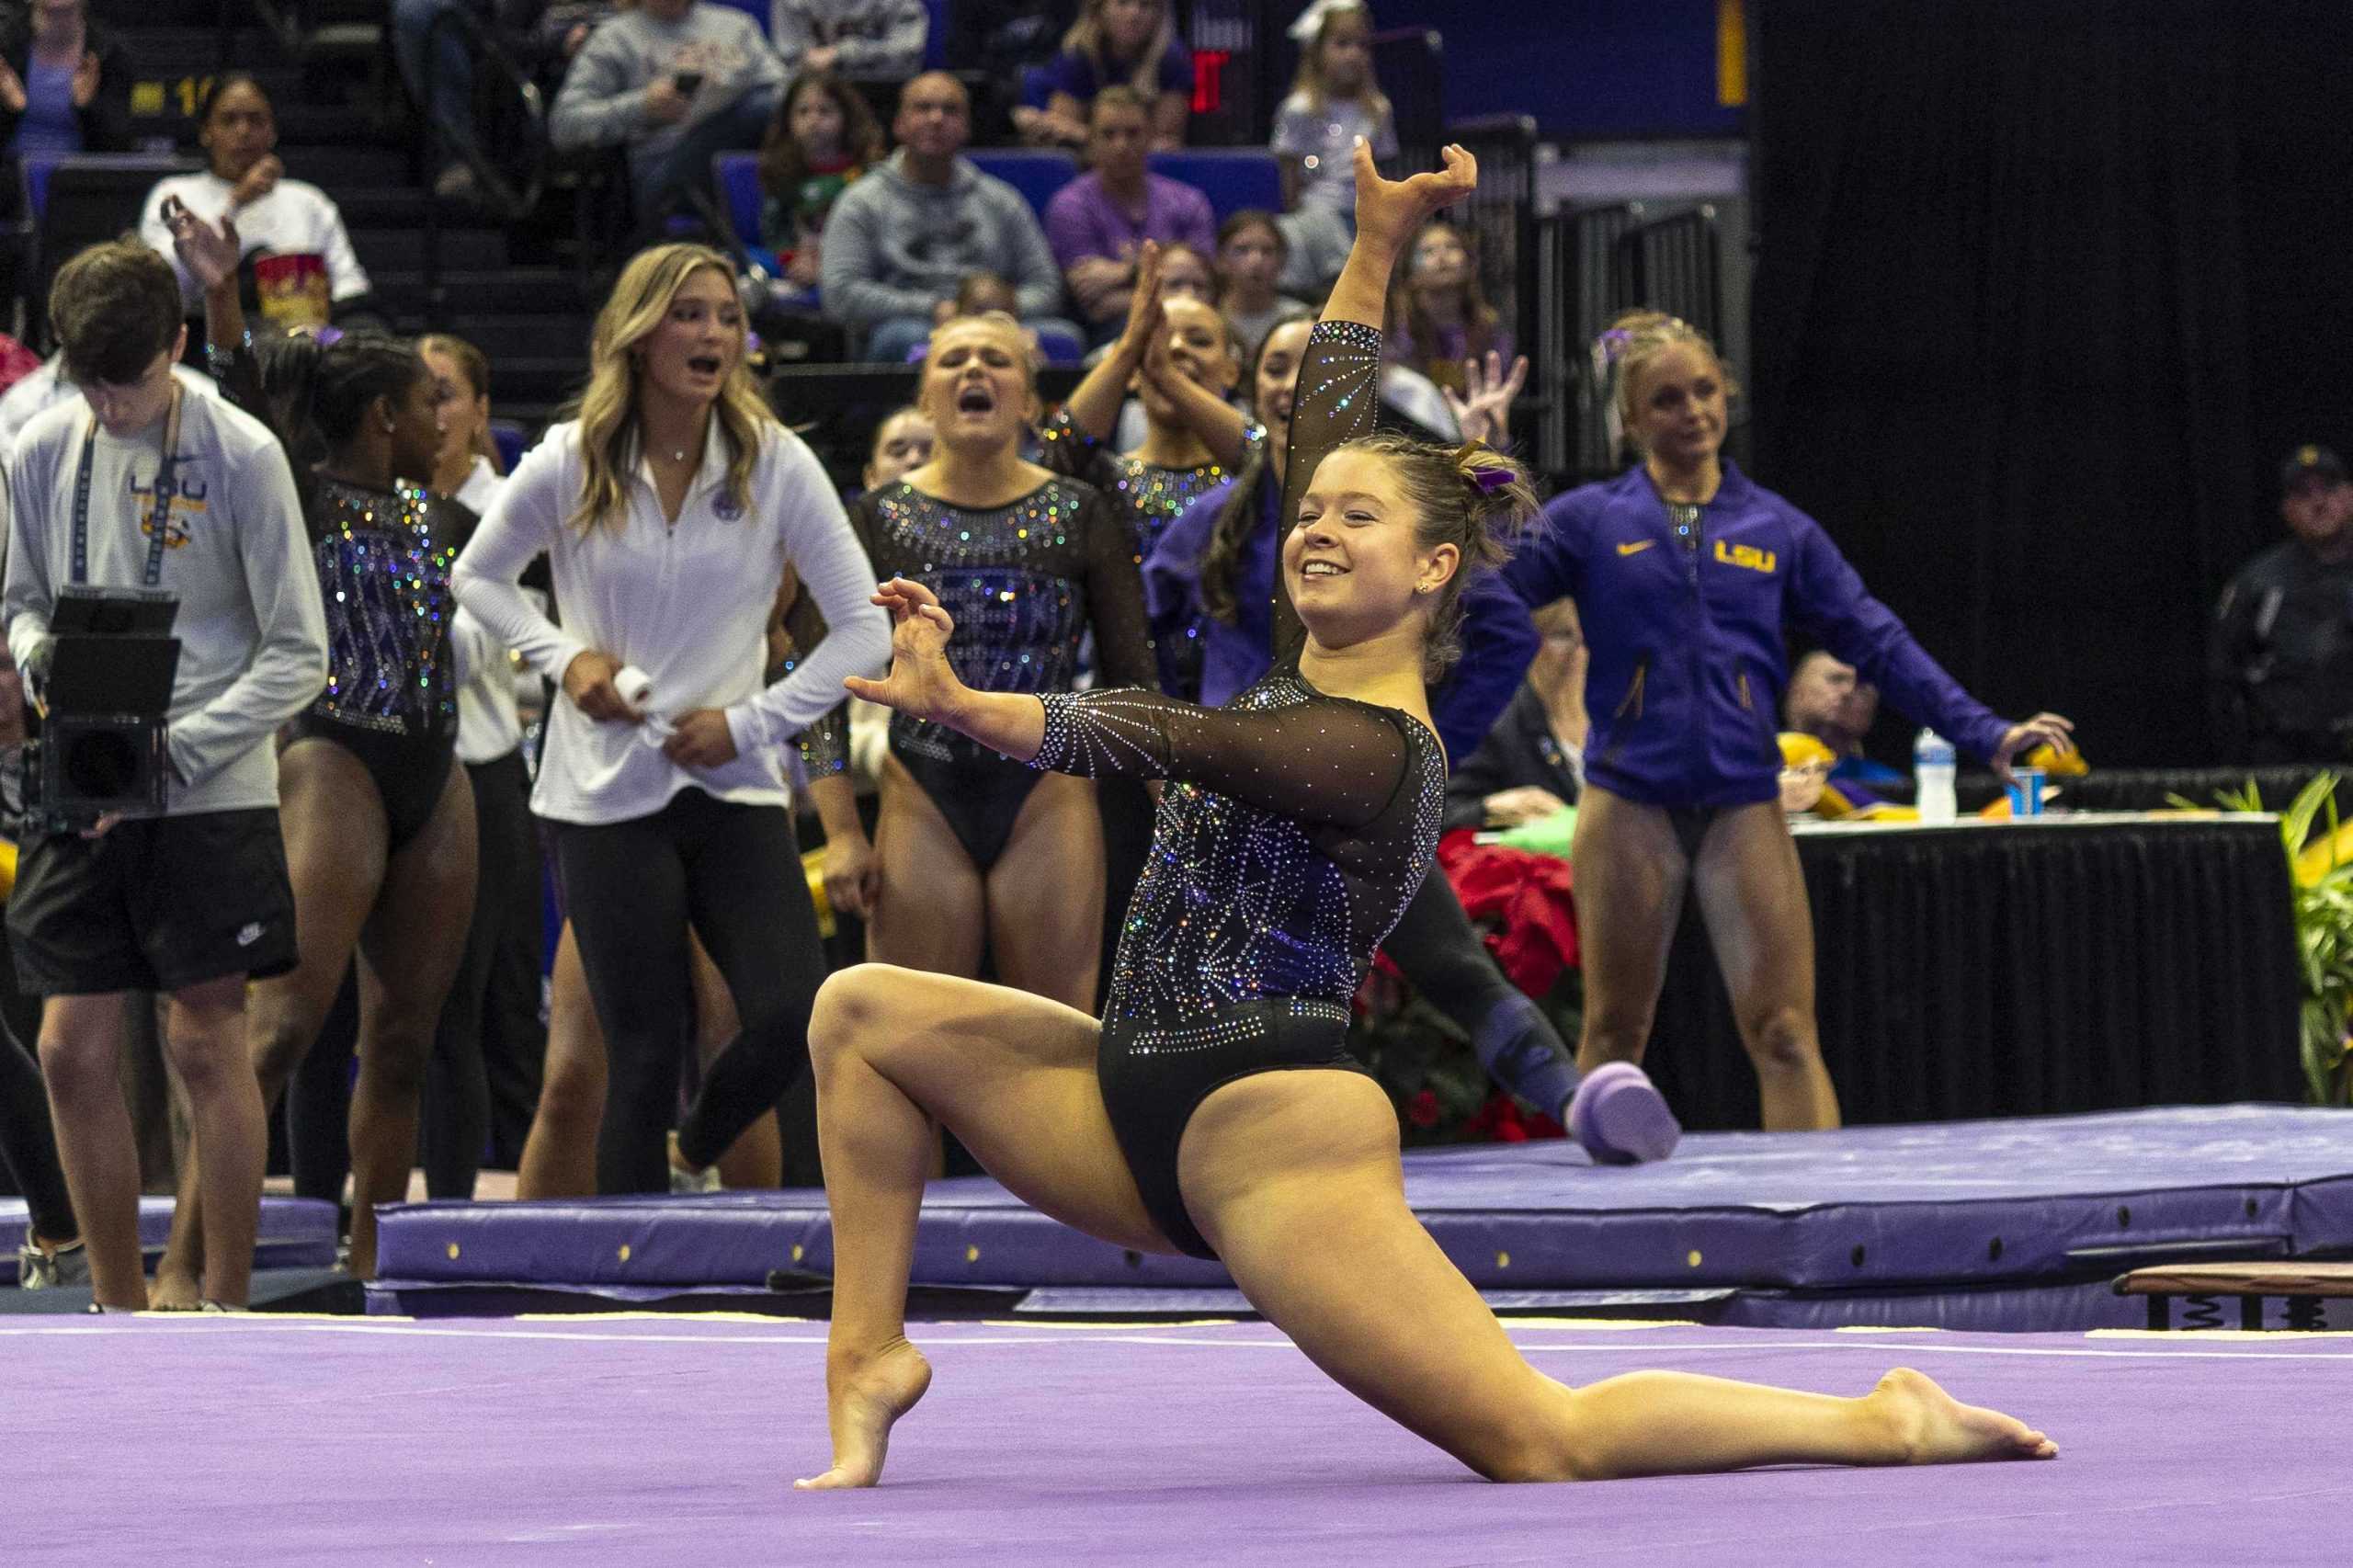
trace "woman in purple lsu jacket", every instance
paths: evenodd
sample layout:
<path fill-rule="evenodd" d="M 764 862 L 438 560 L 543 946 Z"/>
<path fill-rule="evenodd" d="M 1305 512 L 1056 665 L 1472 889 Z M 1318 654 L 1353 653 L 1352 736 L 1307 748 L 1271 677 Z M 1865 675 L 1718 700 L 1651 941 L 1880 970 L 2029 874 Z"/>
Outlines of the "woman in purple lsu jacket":
<path fill-rule="evenodd" d="M 1831 1128 L 1840 1118 L 1815 1031 L 1813 929 L 1798 859 L 1778 799 L 1778 704 L 1786 677 L 1785 624 L 1796 626 L 1878 686 L 1893 704 L 2006 775 L 2010 758 L 2041 742 L 2067 749 L 2070 722 L 2049 712 L 2012 724 L 1972 699 L 1867 589 L 1817 523 L 1721 458 L 1730 379 L 1708 339 L 1680 320 L 1647 312 L 1623 317 L 1605 336 L 1617 412 L 1642 460 L 1615 480 L 1584 486 L 1551 502 L 1540 533 L 1505 568 L 1507 581 L 1531 607 L 1574 597 L 1591 652 L 1586 783 L 1572 853 L 1586 992 L 1579 1068 L 1642 1059 L 1687 887 L 1695 890 L 1758 1079 L 1766 1129 Z"/>

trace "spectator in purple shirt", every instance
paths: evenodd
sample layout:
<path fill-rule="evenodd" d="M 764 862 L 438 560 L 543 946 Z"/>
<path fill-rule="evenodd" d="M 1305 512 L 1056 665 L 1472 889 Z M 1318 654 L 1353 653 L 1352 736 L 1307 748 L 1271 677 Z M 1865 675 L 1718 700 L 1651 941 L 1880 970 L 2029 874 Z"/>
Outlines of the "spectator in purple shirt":
<path fill-rule="evenodd" d="M 1148 172 L 1145 165 L 1150 131 L 1146 104 L 1132 89 L 1114 85 L 1097 94 L 1089 113 L 1088 157 L 1092 171 L 1063 187 L 1051 200 L 1044 216 L 1047 239 L 1082 314 L 1098 337 L 1117 330 L 1127 315 L 1141 247 L 1146 240 L 1187 244 L 1206 255 L 1215 250 L 1215 221 L 1208 199 L 1194 187 Z"/>

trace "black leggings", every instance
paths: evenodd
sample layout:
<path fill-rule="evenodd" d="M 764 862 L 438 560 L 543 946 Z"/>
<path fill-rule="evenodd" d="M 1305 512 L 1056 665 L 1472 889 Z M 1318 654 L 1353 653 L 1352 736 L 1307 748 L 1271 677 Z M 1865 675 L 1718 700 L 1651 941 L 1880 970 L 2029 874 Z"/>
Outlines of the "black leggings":
<path fill-rule="evenodd" d="M 44 1081 L 34 1058 L 4 1017 L 0 1016 L 0 1159 L 27 1199 L 33 1233 L 47 1241 L 63 1242 L 80 1234 L 57 1153 Z"/>
<path fill-rule="evenodd" d="M 556 844 L 567 906 L 608 1054 L 608 1087 L 597 1153 L 598 1188 L 605 1194 L 668 1190 L 665 1132 L 672 1119 L 691 1009 L 688 934 L 690 926 L 732 990 L 743 1031 L 711 1064 L 678 1130 L 681 1151 L 696 1165 L 709 1165 L 775 1103 L 808 1062 L 806 1029 L 825 964 L 790 816 L 781 807 L 727 803 L 688 788 L 651 816 L 608 825 L 558 824 Z"/>
<path fill-rule="evenodd" d="M 479 851 L 478 887 L 463 959 L 438 1024 L 426 1074 L 420 1122 L 421 1158 L 430 1197 L 471 1199 L 486 1149 L 501 1168 L 515 1169 L 540 1091 L 546 1036 L 540 1014 L 541 870 L 538 835 L 529 811 L 529 777 L 519 751 L 483 764 L 466 764 L 473 791 Z"/>
<path fill-rule="evenodd" d="M 1497 1084 L 1551 1116 L 1561 1116 L 1579 1080 L 1570 1055 L 1541 1008 L 1506 979 L 1473 928 L 1442 871 L 1434 864 L 1381 948 L 1414 989 L 1468 1036 L 1483 1066 Z"/>

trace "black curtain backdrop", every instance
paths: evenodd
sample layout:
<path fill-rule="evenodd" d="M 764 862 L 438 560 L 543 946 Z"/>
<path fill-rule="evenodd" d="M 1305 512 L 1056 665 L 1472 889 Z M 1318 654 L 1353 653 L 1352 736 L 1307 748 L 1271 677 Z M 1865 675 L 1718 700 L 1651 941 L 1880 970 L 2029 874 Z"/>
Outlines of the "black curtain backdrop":
<path fill-rule="evenodd" d="M 1822 521 L 1871 585 L 1972 690 L 2013 717 L 2046 706 L 2072 714 L 2094 763 L 2185 766 L 2210 756 L 2200 681 L 2211 600 L 2236 563 L 2279 536 L 2276 468 L 2290 448 L 2309 439 L 2353 449 L 2353 6 L 2316 0 L 1750 0 L 1757 247 L 1754 310 L 1756 476 Z"/>

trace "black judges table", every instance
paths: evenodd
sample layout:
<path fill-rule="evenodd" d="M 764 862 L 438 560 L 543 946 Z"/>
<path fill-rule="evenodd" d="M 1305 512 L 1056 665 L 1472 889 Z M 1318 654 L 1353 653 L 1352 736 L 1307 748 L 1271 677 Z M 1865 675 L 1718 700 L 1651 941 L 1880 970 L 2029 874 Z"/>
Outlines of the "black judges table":
<path fill-rule="evenodd" d="M 1847 1122 L 1867 1123 L 2085 1111 L 2165 1104 L 2302 1097 L 2298 1046 L 2300 986 L 2290 872 L 2273 817 L 2082 812 L 2018 823 L 1793 824 L 1815 928 L 1818 1014 L 1824 1056 Z M 1677 936 L 1645 1065 L 1691 1130 L 1757 1127 L 1755 1080 L 1692 898 Z"/>

